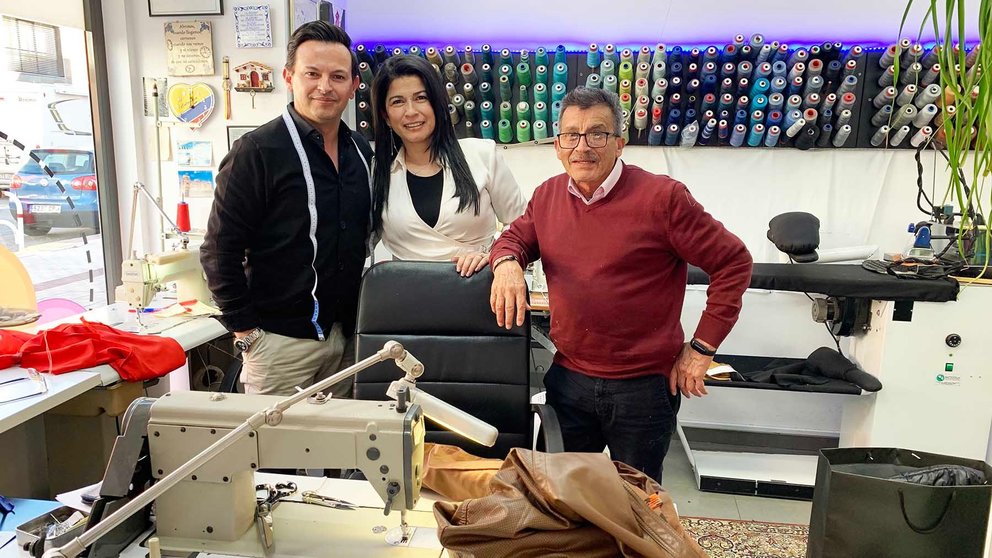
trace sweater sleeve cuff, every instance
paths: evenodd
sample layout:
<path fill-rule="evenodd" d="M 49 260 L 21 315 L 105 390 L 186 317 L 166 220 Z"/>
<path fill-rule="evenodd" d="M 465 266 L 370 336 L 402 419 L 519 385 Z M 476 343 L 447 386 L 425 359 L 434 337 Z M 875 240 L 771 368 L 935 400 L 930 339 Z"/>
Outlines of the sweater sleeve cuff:
<path fill-rule="evenodd" d="M 726 324 L 719 320 L 708 316 L 704 313 L 694 333 L 694 337 L 706 343 L 715 348 L 719 348 L 733 327 L 733 324 Z"/>
<path fill-rule="evenodd" d="M 217 318 L 226 329 L 231 332 L 247 331 L 261 326 L 260 320 L 253 308 L 249 308 L 233 311 L 225 310 L 222 315 Z"/>

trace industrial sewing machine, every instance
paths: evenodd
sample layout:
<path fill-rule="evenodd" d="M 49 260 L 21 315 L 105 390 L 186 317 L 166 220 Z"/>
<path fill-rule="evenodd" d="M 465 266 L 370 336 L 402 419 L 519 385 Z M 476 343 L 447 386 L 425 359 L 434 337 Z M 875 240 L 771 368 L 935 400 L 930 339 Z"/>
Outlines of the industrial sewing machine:
<path fill-rule="evenodd" d="M 130 307 L 140 312 L 149 305 L 156 294 L 169 288 L 170 283 L 176 284 L 178 302 L 194 300 L 210 304 L 211 297 L 199 259 L 199 251 L 189 247 L 189 226 L 179 227 L 164 211 L 156 198 L 151 195 L 142 183 L 136 182 L 133 187 L 130 230 L 126 254 L 131 256 L 122 262 L 122 285 L 118 286 L 115 293 L 115 301 L 128 303 Z M 168 230 L 163 232 L 163 237 L 175 240 L 172 250 L 138 257 L 133 249 L 134 235 L 138 212 L 138 201 L 142 193 L 149 200 L 152 206 L 169 225 Z"/>
<path fill-rule="evenodd" d="M 132 404 L 125 418 L 125 430 L 116 443 L 90 522 L 84 534 L 60 548 L 46 551 L 45 558 L 67 558 L 78 555 L 91 545 L 89 557 L 115 556 L 148 526 L 148 505 L 155 500 L 155 524 L 163 551 L 208 552 L 258 557 L 269 555 L 280 539 L 269 508 L 256 501 L 254 472 L 260 468 L 356 468 L 362 471 L 384 503 L 385 514 L 400 511 L 399 527 L 383 535 L 390 544 L 401 544 L 413 534 L 405 518 L 419 498 L 421 488 L 425 415 L 453 430 L 486 445 L 494 444 L 498 432 L 491 426 L 415 388 L 424 367 L 397 342 L 389 342 L 374 355 L 290 397 L 200 392 L 173 392 L 157 400 L 141 399 Z M 393 359 L 407 375 L 391 384 L 388 393 L 395 401 L 338 400 L 325 397 L 321 391 L 385 359 Z M 328 554 L 327 548 L 312 548 L 315 557 Z"/>
<path fill-rule="evenodd" d="M 115 293 L 117 301 L 127 302 L 130 307 L 140 311 L 147 307 L 157 293 L 167 289 L 170 283 L 176 283 L 177 300 L 181 302 L 195 300 L 209 304 L 211 297 L 199 258 L 199 250 L 182 249 L 125 260 L 122 264 L 122 284 Z"/>

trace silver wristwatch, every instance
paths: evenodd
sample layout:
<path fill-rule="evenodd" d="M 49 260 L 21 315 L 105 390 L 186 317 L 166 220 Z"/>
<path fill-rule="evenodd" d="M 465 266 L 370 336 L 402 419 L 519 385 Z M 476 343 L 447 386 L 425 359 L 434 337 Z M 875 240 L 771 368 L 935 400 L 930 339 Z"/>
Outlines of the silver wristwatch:
<path fill-rule="evenodd" d="M 242 338 L 235 338 L 234 345 L 237 350 L 242 353 L 246 352 L 257 340 L 261 338 L 264 332 L 261 328 L 256 328 Z"/>

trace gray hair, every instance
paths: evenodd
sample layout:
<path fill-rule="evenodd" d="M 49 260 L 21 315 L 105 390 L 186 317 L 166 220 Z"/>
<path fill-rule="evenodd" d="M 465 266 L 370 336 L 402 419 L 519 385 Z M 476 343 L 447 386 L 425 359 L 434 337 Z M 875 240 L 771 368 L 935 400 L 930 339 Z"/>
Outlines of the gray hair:
<path fill-rule="evenodd" d="M 611 109 L 613 114 L 614 128 L 614 133 L 618 135 L 623 135 L 623 129 L 622 124 L 623 118 L 618 96 L 610 91 L 603 89 L 581 86 L 574 89 L 566 95 L 562 101 L 561 107 L 559 115 L 563 114 L 568 107 L 573 106 L 583 109 L 587 109 L 597 106 L 605 106 Z"/>

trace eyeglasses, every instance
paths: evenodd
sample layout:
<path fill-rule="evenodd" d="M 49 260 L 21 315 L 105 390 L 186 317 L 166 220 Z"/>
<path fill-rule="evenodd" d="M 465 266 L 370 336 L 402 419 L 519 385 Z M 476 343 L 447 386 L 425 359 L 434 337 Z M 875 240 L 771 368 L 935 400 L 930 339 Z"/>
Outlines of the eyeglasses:
<path fill-rule="evenodd" d="M 606 146 L 610 137 L 616 136 L 616 134 L 605 132 L 590 132 L 584 133 L 564 132 L 557 135 L 560 147 L 567 149 L 572 149 L 578 146 L 579 140 L 584 137 L 588 148 L 601 148 Z"/>

